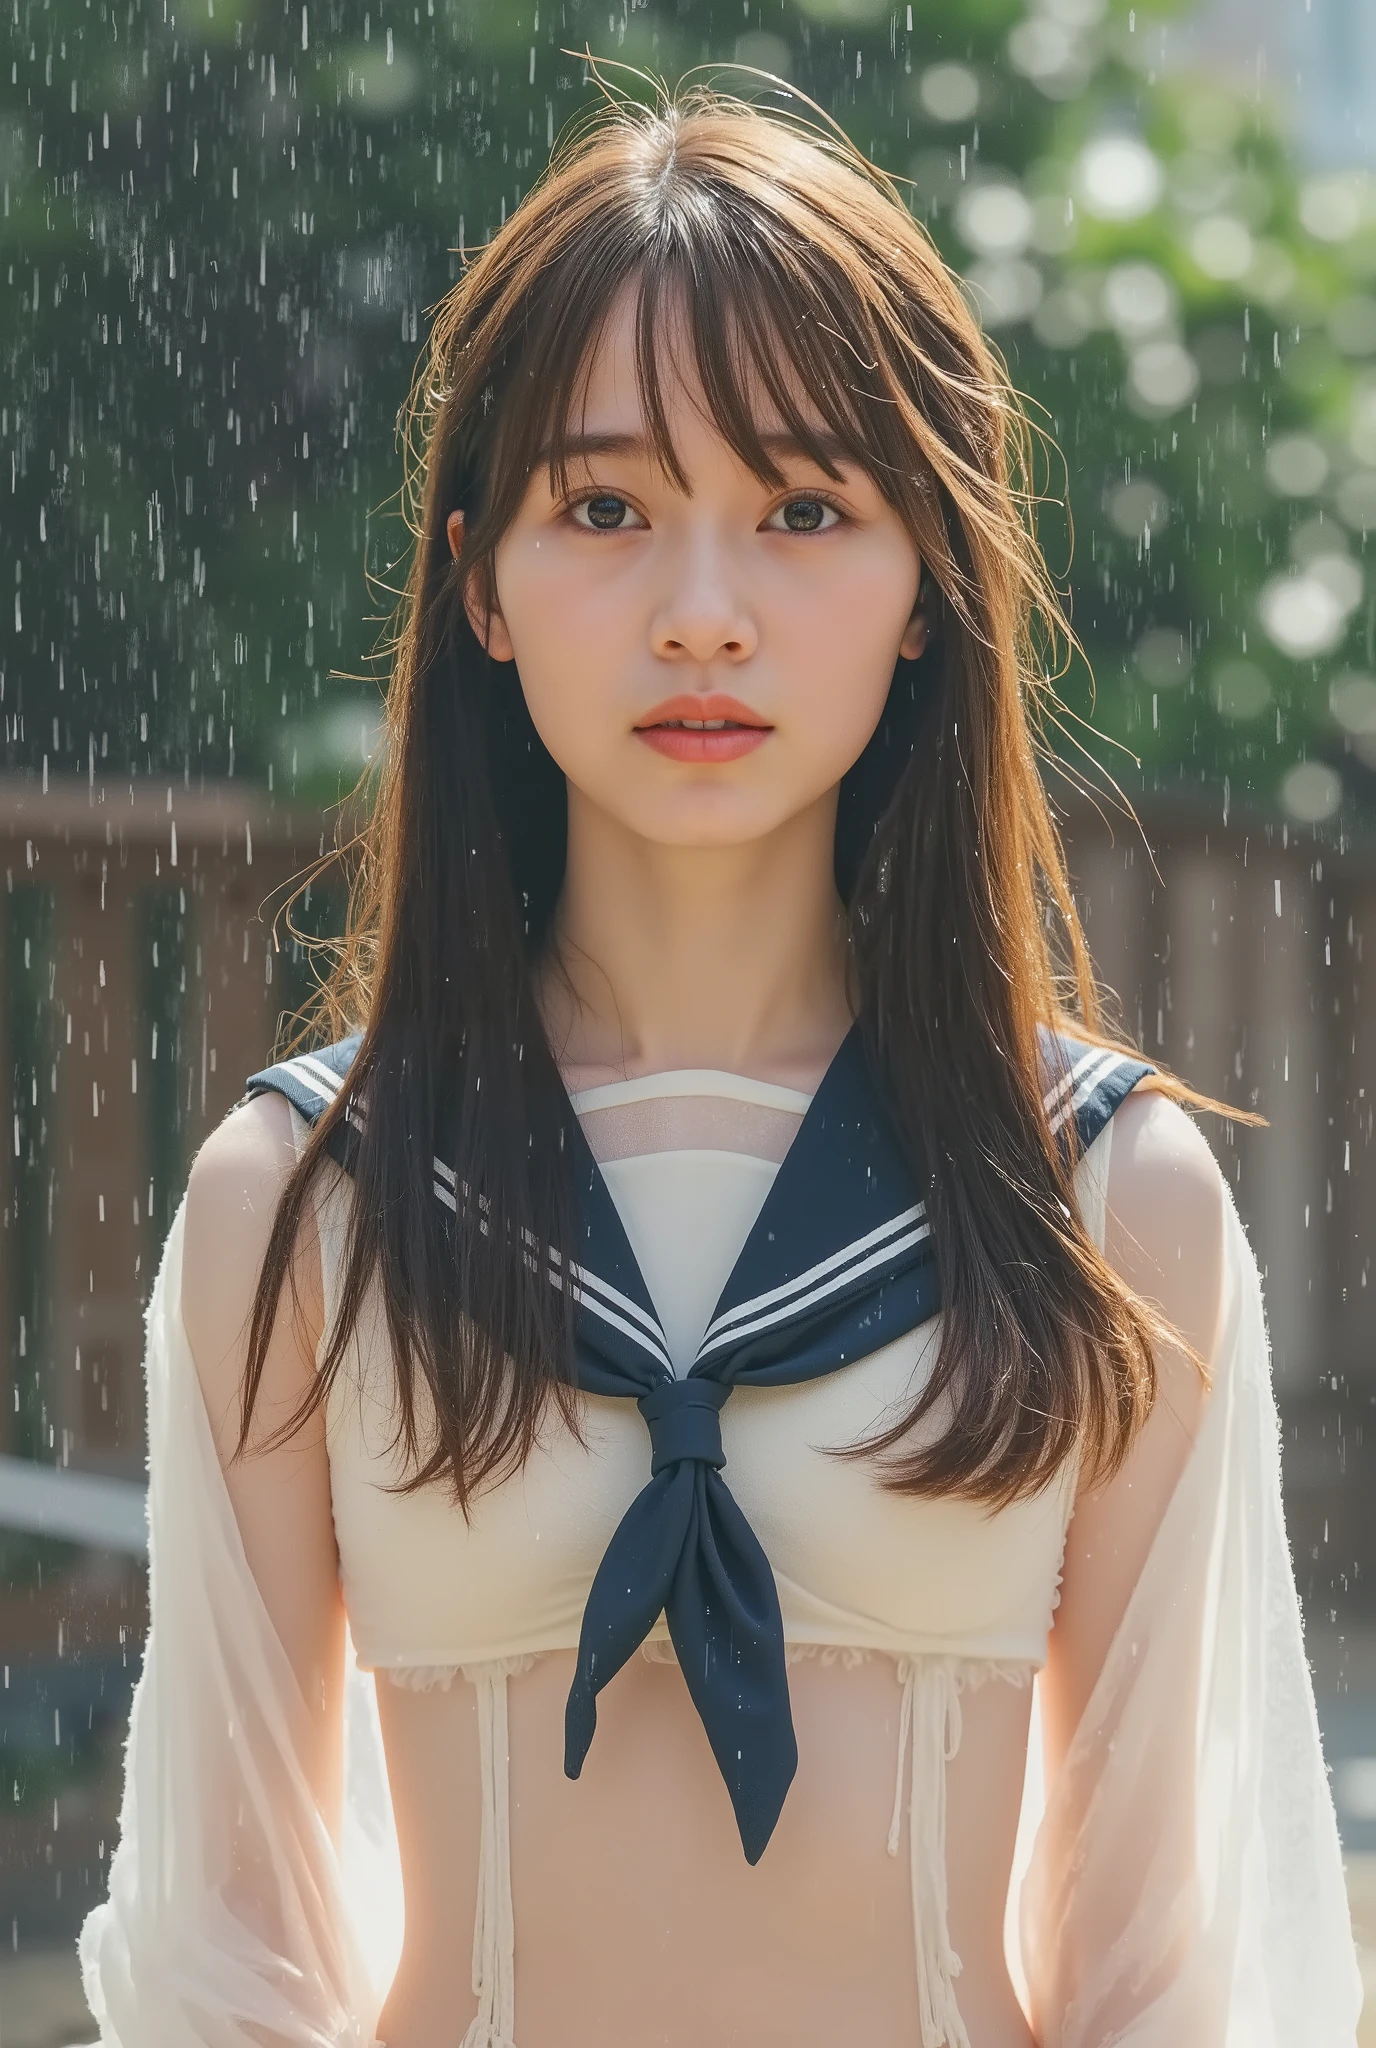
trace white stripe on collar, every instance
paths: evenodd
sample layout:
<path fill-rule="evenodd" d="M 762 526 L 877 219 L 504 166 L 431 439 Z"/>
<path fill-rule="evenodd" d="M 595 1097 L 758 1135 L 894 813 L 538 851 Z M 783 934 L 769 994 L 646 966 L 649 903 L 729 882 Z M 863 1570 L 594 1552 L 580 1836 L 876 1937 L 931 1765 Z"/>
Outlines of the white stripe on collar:
<path fill-rule="evenodd" d="M 1043 1106 L 1049 1117 L 1065 1095 L 1076 1089 L 1082 1076 L 1088 1068 L 1101 1062 L 1105 1056 L 1105 1049 L 1096 1046 L 1087 1049 L 1068 1070 L 1059 1076 L 1054 1087 L 1043 1094 Z M 1108 1055 L 1114 1058 L 1118 1055 Z"/>
<path fill-rule="evenodd" d="M 674 1367 L 657 1327 L 650 1324 L 636 1304 L 590 1272 L 570 1261 L 567 1269 L 573 1278 L 575 1299 L 609 1326 L 617 1329 L 640 1349 L 662 1366 L 670 1376 L 674 1377 Z M 547 1270 L 550 1283 L 562 1289 L 565 1280 L 556 1263 Z M 637 1321 L 633 1324 L 606 1304 L 611 1301 L 619 1303 Z M 551 1260 L 557 1260 L 558 1254 L 551 1253 Z"/>
<path fill-rule="evenodd" d="M 636 1303 L 590 1269 L 570 1260 L 568 1265 L 578 1297 L 586 1299 L 589 1307 L 611 1325 L 618 1328 L 672 1371 L 662 1326 Z M 457 1215 L 457 1178 L 452 1168 L 435 1156 L 433 1163 L 435 1174 L 432 1190 L 445 1206 Z M 564 1263 L 559 1253 L 551 1246 L 549 1256 L 553 1269 L 549 1277 L 557 1285 L 562 1285 L 558 1270 Z M 525 1236 L 533 1248 L 535 1240 L 525 1231 Z M 480 1208 L 487 1208 L 486 1200 L 480 1200 Z M 464 1182 L 465 1197 L 470 1192 Z"/>
<path fill-rule="evenodd" d="M 925 1203 L 919 1203 L 890 1219 L 810 1268 L 764 1293 L 746 1300 L 714 1320 L 705 1334 L 703 1348 L 715 1347 L 718 1337 L 732 1331 L 739 1321 L 778 1304 L 786 1304 L 789 1314 L 797 1305 L 791 1298 L 844 1266 L 847 1270 L 838 1276 L 838 1283 L 850 1277 L 851 1270 L 864 1271 L 874 1262 L 864 1257 L 877 1245 L 883 1255 L 899 1248 L 889 1241 L 925 1216 Z M 924 1224 L 918 1236 L 925 1235 L 928 1227 Z M 766 1321 L 781 1319 L 771 1315 Z"/>
<path fill-rule="evenodd" d="M 292 1074 L 316 1092 L 326 1104 L 333 1100 L 342 1084 L 341 1077 L 322 1062 L 310 1054 L 298 1054 L 281 1063 L 282 1070 Z"/>
<path fill-rule="evenodd" d="M 1116 1052 L 1097 1049 L 1092 1059 L 1079 1062 L 1069 1078 L 1078 1081 L 1070 1100 L 1062 1105 L 1050 1119 L 1052 1132 L 1057 1131 L 1082 1105 L 1100 1084 L 1106 1078 L 1121 1065 L 1128 1063 Z"/>

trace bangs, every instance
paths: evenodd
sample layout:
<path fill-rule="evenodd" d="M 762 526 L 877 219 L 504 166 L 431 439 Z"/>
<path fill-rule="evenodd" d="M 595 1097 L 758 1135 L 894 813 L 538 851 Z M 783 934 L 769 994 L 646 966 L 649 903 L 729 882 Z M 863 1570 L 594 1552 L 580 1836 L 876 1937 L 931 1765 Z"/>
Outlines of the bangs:
<path fill-rule="evenodd" d="M 688 385 L 710 424 L 747 471 L 775 490 L 786 480 L 771 438 L 789 440 L 835 482 L 849 463 L 868 476 L 911 534 L 943 608 L 988 646 L 1019 640 L 1032 610 L 1059 619 L 1054 593 L 1017 514 L 1010 471 L 1026 474 L 1022 419 L 953 277 L 893 186 L 863 160 L 745 110 L 729 114 L 712 103 L 659 116 L 627 109 L 569 150 L 477 258 L 434 337 L 441 454 L 431 502 L 435 580 L 451 588 L 476 571 L 476 588 L 493 603 L 492 556 L 540 469 L 565 496 L 592 363 L 613 311 L 633 294 L 635 370 L 645 443 L 662 472 L 684 491 L 688 477 L 670 428 L 670 387 Z M 452 508 L 467 513 L 459 577 L 453 577 L 443 525 Z M 1008 615 L 991 621 L 983 588 L 1010 591 Z"/>
<path fill-rule="evenodd" d="M 863 354 L 843 337 L 877 325 L 859 293 L 847 292 L 812 251 L 779 248 L 779 221 L 746 206 L 739 191 L 692 194 L 692 206 L 663 201 L 663 217 L 636 237 L 619 221 L 589 224 L 590 234 L 546 275 L 529 312 L 494 451 L 496 470 L 513 470 L 523 483 L 538 466 L 547 464 L 555 490 L 564 494 L 591 366 L 613 310 L 628 291 L 634 294 L 635 366 L 644 433 L 651 456 L 678 488 L 686 491 L 689 482 L 670 430 L 670 392 L 696 379 L 705 416 L 742 464 L 771 489 L 786 481 L 767 440 L 785 436 L 836 482 L 846 460 L 866 471 L 889 501 L 911 518 L 911 489 L 927 465 L 902 423 L 895 366 L 877 345 Z"/>

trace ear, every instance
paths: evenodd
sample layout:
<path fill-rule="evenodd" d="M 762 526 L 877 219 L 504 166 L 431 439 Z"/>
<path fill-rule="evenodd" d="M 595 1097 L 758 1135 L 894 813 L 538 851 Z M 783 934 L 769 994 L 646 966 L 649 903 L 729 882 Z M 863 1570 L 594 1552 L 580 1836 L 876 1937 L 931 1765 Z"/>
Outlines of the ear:
<path fill-rule="evenodd" d="M 919 580 L 917 594 L 913 609 L 901 640 L 899 652 L 902 658 L 913 661 L 921 657 L 929 643 L 934 602 L 938 595 L 938 588 L 925 561 L 919 558 Z"/>
<path fill-rule="evenodd" d="M 474 633 L 491 658 L 500 661 L 514 660 L 514 649 L 501 614 L 496 609 L 489 617 L 474 600 L 471 581 L 465 585 L 464 596 L 465 608 Z M 450 513 L 446 521 L 446 532 L 453 558 L 457 560 L 462 550 L 464 531 L 464 513 L 458 509 Z"/>
<path fill-rule="evenodd" d="M 915 609 L 904 631 L 899 650 L 901 656 L 909 661 L 918 659 L 926 649 L 929 637 L 929 622 L 924 609 L 920 608 Z"/>

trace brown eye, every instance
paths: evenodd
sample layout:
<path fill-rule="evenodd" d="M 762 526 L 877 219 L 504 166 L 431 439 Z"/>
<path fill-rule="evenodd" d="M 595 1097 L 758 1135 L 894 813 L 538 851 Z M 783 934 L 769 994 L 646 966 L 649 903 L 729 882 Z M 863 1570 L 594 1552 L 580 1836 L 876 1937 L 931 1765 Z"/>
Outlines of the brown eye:
<path fill-rule="evenodd" d="M 588 523 L 599 530 L 616 530 L 624 524 L 629 509 L 625 500 L 613 494 L 605 493 L 583 501 L 575 510 L 587 513 Z"/>
<path fill-rule="evenodd" d="M 784 523 L 784 530 L 799 533 L 811 533 L 827 530 L 828 517 L 834 524 L 838 517 L 835 508 L 824 499 L 812 497 L 800 497 L 787 502 L 779 509 Z"/>

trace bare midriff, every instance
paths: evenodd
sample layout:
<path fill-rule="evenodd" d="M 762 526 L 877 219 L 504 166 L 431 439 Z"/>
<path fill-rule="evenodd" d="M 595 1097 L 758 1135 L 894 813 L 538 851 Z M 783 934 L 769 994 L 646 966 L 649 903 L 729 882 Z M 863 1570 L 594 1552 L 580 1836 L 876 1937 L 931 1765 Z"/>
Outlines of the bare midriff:
<path fill-rule="evenodd" d="M 887 1851 L 899 1738 L 900 1691 L 892 1658 L 875 1654 L 856 1666 L 805 1659 L 788 1671 L 800 1764 L 776 1830 L 759 1864 L 746 1865 L 722 1780 L 677 1667 L 636 1656 L 600 1696 L 597 1734 L 578 1782 L 563 1776 L 563 1722 L 573 1654 L 545 1655 L 508 1683 L 512 1898 L 515 1933 L 515 2037 L 520 2048 L 691 2048 L 914 2048 L 920 2041 L 907 1839 L 896 1856 Z M 477 2008 L 471 1978 L 481 1804 L 477 1711 L 473 1688 L 458 1677 L 447 1690 L 405 1691 L 378 1674 L 377 1692 L 404 1878 L 406 1924 L 402 1960 L 376 2029 L 383 2048 L 458 2048 Z M 992 1680 L 964 1695 L 961 1745 L 947 1767 L 946 1860 L 951 1941 L 963 1964 L 955 1989 L 971 2048 L 1036 2048 L 1004 1963 L 1004 1916 L 1021 1802 L 1031 1688 Z"/>

